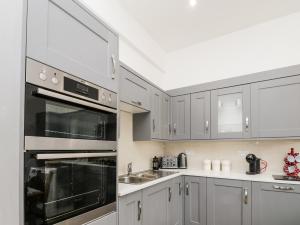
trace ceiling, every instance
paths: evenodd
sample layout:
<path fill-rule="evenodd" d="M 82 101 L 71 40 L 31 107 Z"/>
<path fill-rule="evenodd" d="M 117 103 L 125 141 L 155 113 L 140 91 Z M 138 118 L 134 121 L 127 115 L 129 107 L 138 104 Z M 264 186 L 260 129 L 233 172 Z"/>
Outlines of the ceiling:
<path fill-rule="evenodd" d="M 123 7 L 145 28 L 152 37 L 165 51 L 169 52 L 192 45 L 196 43 L 214 38 L 276 18 L 300 11 L 300 0 L 197 0 L 197 4 L 194 8 L 189 5 L 189 0 L 118 0 Z"/>

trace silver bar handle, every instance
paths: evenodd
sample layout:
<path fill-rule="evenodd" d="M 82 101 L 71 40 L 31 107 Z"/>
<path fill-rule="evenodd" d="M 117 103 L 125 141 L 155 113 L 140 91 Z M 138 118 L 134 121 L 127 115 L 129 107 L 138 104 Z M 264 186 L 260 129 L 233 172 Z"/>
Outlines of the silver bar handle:
<path fill-rule="evenodd" d="M 41 160 L 58 159 L 62 159 L 79 158 L 87 158 L 104 157 L 117 156 L 117 153 L 115 152 L 113 153 L 63 153 L 45 154 L 38 154 L 36 155 L 36 159 Z"/>
<path fill-rule="evenodd" d="M 155 119 L 153 119 L 153 131 L 154 133 L 156 128 L 155 123 Z"/>
<path fill-rule="evenodd" d="M 249 204 L 248 203 L 248 188 L 244 188 L 244 199 L 243 200 L 245 205 Z"/>
<path fill-rule="evenodd" d="M 53 98 L 69 102 L 92 108 L 101 110 L 117 114 L 117 110 L 113 109 L 100 105 L 96 104 L 86 101 L 75 98 L 65 95 L 50 91 L 40 88 L 38 88 L 36 92 L 36 94 Z"/>
<path fill-rule="evenodd" d="M 172 196 L 172 191 L 170 187 L 169 188 L 169 202 L 171 202 Z"/>
<path fill-rule="evenodd" d="M 116 77 L 116 62 L 115 55 L 113 55 L 111 56 L 112 64 L 112 79 L 114 80 Z"/>
<path fill-rule="evenodd" d="M 139 222 L 141 220 L 142 208 L 141 202 L 139 199 L 138 204 L 138 218 L 137 218 Z"/>
<path fill-rule="evenodd" d="M 179 196 L 181 196 L 182 192 L 181 182 L 180 184 L 179 182 Z"/>
<path fill-rule="evenodd" d="M 173 131 L 176 136 L 177 129 L 176 126 L 176 123 L 174 123 L 173 126 Z"/>
<path fill-rule="evenodd" d="M 278 190 L 291 191 L 295 190 L 294 187 L 287 186 L 283 186 L 273 185 L 273 189 Z"/>
<path fill-rule="evenodd" d="M 205 123 L 205 128 L 206 134 L 209 130 L 209 123 L 208 119 Z"/>
<path fill-rule="evenodd" d="M 171 135 L 172 130 L 171 125 L 169 122 L 169 135 Z"/>
<path fill-rule="evenodd" d="M 189 184 L 186 184 L 186 195 L 189 196 Z"/>
<path fill-rule="evenodd" d="M 246 132 L 249 128 L 249 117 L 246 117 L 245 120 L 245 124 Z"/>
<path fill-rule="evenodd" d="M 138 101 L 130 101 L 134 104 L 140 106 L 142 105 L 142 102 Z"/>

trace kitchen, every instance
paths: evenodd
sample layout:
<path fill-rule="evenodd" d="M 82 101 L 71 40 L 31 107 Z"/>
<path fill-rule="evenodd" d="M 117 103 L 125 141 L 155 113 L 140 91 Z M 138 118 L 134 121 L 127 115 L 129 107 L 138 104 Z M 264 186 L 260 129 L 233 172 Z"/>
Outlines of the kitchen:
<path fill-rule="evenodd" d="M 145 225 L 162 224 L 238 225 L 299 224 L 299 202 L 300 184 L 297 178 L 300 147 L 300 124 L 298 116 L 299 104 L 299 42 L 300 4 L 296 1 L 283 2 L 274 0 L 238 2 L 190 1 L 186 0 L 157 2 L 125 0 L 82 1 L 40 0 L 1 1 L 2 51 L 2 71 L 5 77 L 1 85 L 1 132 L 2 136 L 1 179 L 0 223 L 5 225 L 64 224 L 116 225 L 141 224 Z M 152 159 L 156 156 L 155 164 L 165 168 L 153 172 Z M 273 175 L 289 175 L 289 180 L 275 180 Z"/>

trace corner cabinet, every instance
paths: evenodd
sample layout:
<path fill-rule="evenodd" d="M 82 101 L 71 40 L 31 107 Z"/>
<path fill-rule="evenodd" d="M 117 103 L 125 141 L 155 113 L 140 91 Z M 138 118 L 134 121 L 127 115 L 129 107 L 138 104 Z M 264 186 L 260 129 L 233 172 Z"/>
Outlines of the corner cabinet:
<path fill-rule="evenodd" d="M 286 78 L 278 79 L 262 82 L 255 83 L 251 85 L 251 96 L 252 118 L 252 131 L 254 137 L 260 137 L 264 138 L 273 137 L 300 137 L 300 119 L 299 115 L 300 109 L 300 76 L 295 76 Z"/>
<path fill-rule="evenodd" d="M 119 198 L 119 225 L 142 225 L 142 193 L 143 192 L 139 191 L 132 194 L 127 195 Z"/>
<path fill-rule="evenodd" d="M 230 139 L 251 138 L 250 115 L 250 85 L 243 85 L 239 86 L 221 89 L 213 90 L 211 94 L 211 124 L 212 122 L 211 133 L 212 139 Z"/>
<path fill-rule="evenodd" d="M 185 212 L 185 225 L 206 225 L 207 217 L 206 219 L 206 215 L 207 209 L 206 211 L 207 195 L 206 197 L 207 192 L 206 181 L 207 179 L 203 177 L 199 177 L 187 176 L 185 178 Z"/>
<path fill-rule="evenodd" d="M 300 201 L 300 185 L 296 185 L 273 183 L 266 183 L 252 182 L 253 192 L 253 202 L 252 221 L 252 225 L 299 225 L 300 217 L 299 211 Z"/>
<path fill-rule="evenodd" d="M 118 36 L 106 27 L 77 0 L 70 1 L 60 0 L 28 0 L 27 35 L 27 56 L 31 58 L 71 74 L 115 92 L 118 92 L 118 78 L 119 68 L 118 45 Z"/>
<path fill-rule="evenodd" d="M 179 96 L 173 97 L 172 98 L 171 102 L 172 116 L 172 140 L 186 140 L 190 139 L 190 125 L 191 121 L 190 112 L 190 94 L 186 95 Z"/>
<path fill-rule="evenodd" d="M 207 181 L 207 225 L 251 225 L 251 181 L 246 181 L 232 180 L 208 178 Z"/>
<path fill-rule="evenodd" d="M 191 94 L 191 139 L 196 140 L 206 139 L 210 139 L 210 112 L 211 114 L 210 105 L 210 100 L 211 102 L 210 95 L 210 91 L 206 92 L 202 92 Z"/>

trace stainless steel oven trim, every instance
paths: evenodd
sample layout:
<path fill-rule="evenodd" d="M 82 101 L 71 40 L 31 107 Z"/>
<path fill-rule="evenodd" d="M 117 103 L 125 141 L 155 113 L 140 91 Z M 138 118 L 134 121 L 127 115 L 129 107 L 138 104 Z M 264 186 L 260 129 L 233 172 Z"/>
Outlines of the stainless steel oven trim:
<path fill-rule="evenodd" d="M 96 219 L 100 218 L 113 212 L 116 212 L 116 202 L 110 204 L 96 209 L 80 215 L 69 219 L 55 224 L 56 225 L 79 225 L 86 224 L 89 222 L 91 222 Z"/>
<path fill-rule="evenodd" d="M 117 153 L 115 152 L 113 153 L 72 153 L 52 154 L 38 154 L 36 155 L 36 159 L 40 160 L 55 159 L 62 159 L 79 158 L 89 158 L 100 157 L 104 157 L 117 156 Z"/>
<path fill-rule="evenodd" d="M 36 94 L 53 98 L 69 102 L 74 103 L 85 106 L 100 110 L 106 111 L 109 112 L 116 114 L 117 112 L 118 111 L 114 109 L 89 102 L 65 95 L 50 91 L 40 88 L 38 88 Z"/>
<path fill-rule="evenodd" d="M 75 139 L 59 138 L 43 137 L 29 136 L 25 136 L 25 150 L 111 150 L 116 151 L 117 149 L 117 142 L 115 141 L 107 141 L 95 140 Z"/>

